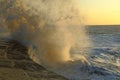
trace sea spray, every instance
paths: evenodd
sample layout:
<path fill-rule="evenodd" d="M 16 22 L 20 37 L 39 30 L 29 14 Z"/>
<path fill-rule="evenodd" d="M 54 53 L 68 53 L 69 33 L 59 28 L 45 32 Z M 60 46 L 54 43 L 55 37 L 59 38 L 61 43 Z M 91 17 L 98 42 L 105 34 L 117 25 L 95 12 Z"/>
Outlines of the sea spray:
<path fill-rule="evenodd" d="M 77 0 L 4 0 L 6 1 L 1 1 L 2 4 L 0 13 L 2 14 L 4 21 L 4 22 L 10 31 L 11 33 L 11 37 L 16 40 L 19 41 L 25 45 L 29 48 L 29 52 L 28 53 L 33 60 L 38 63 L 41 64 L 45 65 L 50 66 L 56 65 L 60 63 L 64 63 L 68 61 L 72 60 L 72 61 L 76 59 L 75 56 L 71 56 L 72 49 L 80 49 L 81 51 L 80 55 L 77 55 L 77 59 L 78 57 L 82 62 L 87 61 L 85 57 L 84 56 L 84 52 L 82 49 L 86 47 L 91 47 L 90 42 L 84 26 L 82 25 L 81 20 L 79 5 Z M 75 54 L 73 53 L 72 53 L 73 55 Z"/>

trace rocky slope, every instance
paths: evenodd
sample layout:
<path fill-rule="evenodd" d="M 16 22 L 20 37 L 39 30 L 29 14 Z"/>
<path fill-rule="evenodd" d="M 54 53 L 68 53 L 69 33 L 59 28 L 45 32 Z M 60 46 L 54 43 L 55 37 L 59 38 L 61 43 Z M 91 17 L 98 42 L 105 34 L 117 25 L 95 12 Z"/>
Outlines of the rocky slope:
<path fill-rule="evenodd" d="M 67 80 L 67 79 L 52 72 L 47 70 L 43 67 L 37 64 L 31 60 L 27 54 L 27 48 L 19 43 L 13 40 L 1 39 L 0 40 L 0 80 Z"/>

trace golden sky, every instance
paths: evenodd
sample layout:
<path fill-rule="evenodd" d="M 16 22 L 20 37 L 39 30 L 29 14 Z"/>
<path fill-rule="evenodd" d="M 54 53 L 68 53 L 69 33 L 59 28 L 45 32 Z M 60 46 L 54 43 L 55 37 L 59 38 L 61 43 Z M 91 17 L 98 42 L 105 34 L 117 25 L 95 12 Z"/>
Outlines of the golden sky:
<path fill-rule="evenodd" d="M 85 22 L 85 23 L 89 25 L 89 24 L 94 25 L 105 25 L 110 24 L 108 25 L 113 24 L 120 24 L 120 0 L 78 0 L 80 3 L 81 13 L 84 18 Z"/>

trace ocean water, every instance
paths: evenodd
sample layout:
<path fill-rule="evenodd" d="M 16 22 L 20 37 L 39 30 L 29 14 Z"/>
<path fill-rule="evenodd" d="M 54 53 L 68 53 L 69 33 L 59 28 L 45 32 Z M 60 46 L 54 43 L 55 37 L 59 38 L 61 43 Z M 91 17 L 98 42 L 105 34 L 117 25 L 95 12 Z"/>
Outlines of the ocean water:
<path fill-rule="evenodd" d="M 91 49 L 91 54 L 89 56 L 88 60 L 90 64 L 88 65 L 81 65 L 79 61 L 71 62 L 63 67 L 59 69 L 56 69 L 56 72 L 60 74 L 65 76 L 71 80 L 120 80 L 120 31 L 120 27 L 118 24 L 117 26 L 111 25 L 99 25 L 97 26 L 87 26 L 87 30 L 89 34 L 91 40 L 93 44 L 92 48 Z M 78 51 L 79 53 L 79 50 Z"/>
<path fill-rule="evenodd" d="M 10 36 L 9 37 L 18 41 L 24 45 L 28 47 L 29 50 L 28 53 L 33 60 L 39 64 L 47 66 L 51 66 L 55 65 L 59 63 L 63 63 L 68 61 L 71 60 L 81 59 L 81 61 L 82 63 L 87 62 L 84 52 L 83 48 L 88 47 L 89 47 L 92 45 L 86 32 L 86 30 L 82 22 L 82 17 L 81 19 L 80 11 L 79 7 L 78 0 L 65 0 L 67 1 L 61 0 L 54 0 L 50 1 L 46 0 L 35 0 L 37 1 L 31 0 L 33 1 L 25 0 L 3 0 L 1 1 L 0 2 L 0 20 L 1 32 L 7 31 L 7 29 L 10 34 Z M 80 49 L 81 51 L 79 54 L 71 55 L 72 49 Z M 60 7 L 62 6 L 63 8 Z"/>
<path fill-rule="evenodd" d="M 78 5 L 76 2 L 78 0 L 54 0 L 50 1 L 46 0 L 30 0 L 32 1 L 26 0 L 1 0 L 0 3 L 0 37 L 8 38 L 17 40 L 23 44 L 28 47 L 28 53 L 31 58 L 34 61 L 39 64 L 54 72 L 55 72 L 71 80 L 120 80 L 120 30 L 120 26 L 118 25 L 110 25 L 88 26 L 84 26 L 82 22 Z M 60 7 L 62 6 L 63 8 Z"/>
<path fill-rule="evenodd" d="M 59 67 L 54 68 L 50 68 L 50 70 L 59 74 L 66 77 L 67 78 L 71 80 L 120 80 L 120 34 L 119 29 L 120 31 L 120 26 L 116 26 L 112 25 L 102 26 L 103 25 L 99 26 L 87 26 L 87 30 L 89 34 L 91 40 L 93 44 L 92 49 L 91 47 L 91 52 L 88 58 L 89 63 L 88 65 L 84 64 L 80 64 L 82 63 L 78 60 L 76 61 L 71 61 Z M 1 34 L 0 36 L 3 37 L 9 37 L 9 35 L 6 29 L 2 28 L 1 29 Z M 73 53 L 74 55 L 74 52 L 77 53 L 81 52 L 79 51 L 81 50 L 74 50 Z M 84 50 L 87 54 L 87 50 L 85 47 Z M 105 33 L 104 31 L 105 29 Z M 95 30 L 96 29 L 98 30 Z"/>

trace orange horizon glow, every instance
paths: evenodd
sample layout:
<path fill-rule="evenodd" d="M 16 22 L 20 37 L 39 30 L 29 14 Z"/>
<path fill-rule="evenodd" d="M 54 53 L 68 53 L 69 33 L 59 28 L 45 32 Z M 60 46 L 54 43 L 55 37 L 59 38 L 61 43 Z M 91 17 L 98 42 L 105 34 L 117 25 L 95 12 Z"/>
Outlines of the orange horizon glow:
<path fill-rule="evenodd" d="M 120 5 L 120 0 L 78 0 L 80 1 L 80 5 L 82 16 L 84 16 L 85 22 L 85 24 L 90 25 L 111 25 L 111 24 L 113 25 L 120 24 L 120 7 L 119 3 Z"/>

